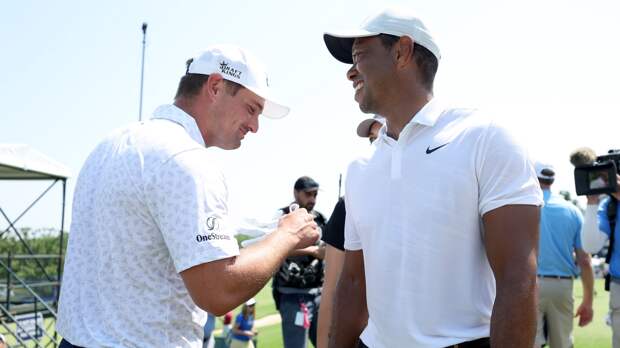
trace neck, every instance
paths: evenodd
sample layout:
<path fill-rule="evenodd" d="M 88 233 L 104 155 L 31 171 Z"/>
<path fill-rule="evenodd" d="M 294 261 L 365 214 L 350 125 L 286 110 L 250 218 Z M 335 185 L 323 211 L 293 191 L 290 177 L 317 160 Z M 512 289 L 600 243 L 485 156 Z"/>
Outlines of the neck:
<path fill-rule="evenodd" d="M 209 147 L 210 145 L 207 138 L 207 132 L 206 117 L 202 116 L 200 110 L 195 102 L 189 98 L 181 97 L 174 100 L 173 106 L 174 105 L 192 117 L 196 122 L 206 146 Z"/>
<path fill-rule="evenodd" d="M 412 119 L 433 97 L 432 92 L 426 90 L 418 87 L 418 88 L 403 89 L 398 99 L 389 104 L 383 113 L 379 113 L 387 119 L 387 135 L 394 139 L 398 140 L 400 134 L 404 128 Z"/>

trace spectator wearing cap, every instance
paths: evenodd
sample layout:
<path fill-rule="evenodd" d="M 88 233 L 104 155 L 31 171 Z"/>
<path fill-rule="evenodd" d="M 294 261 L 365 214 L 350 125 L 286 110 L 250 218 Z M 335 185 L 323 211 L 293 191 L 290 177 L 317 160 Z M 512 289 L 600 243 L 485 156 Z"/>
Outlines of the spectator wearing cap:
<path fill-rule="evenodd" d="M 328 345 L 328 340 L 330 324 L 332 320 L 333 298 L 337 283 L 344 261 L 344 246 L 345 226 L 346 210 L 344 201 L 344 197 L 341 197 L 336 204 L 322 234 L 322 241 L 325 242 L 325 277 L 322 290 L 321 300 L 324 305 L 319 308 L 319 315 L 317 339 L 317 348 L 326 348 Z M 375 115 L 360 122 L 357 128 L 357 133 L 359 137 L 368 138 L 371 144 L 379 137 L 380 130 L 385 123 L 385 119 L 379 115 Z"/>
<path fill-rule="evenodd" d="M 241 312 L 236 316 L 235 323 L 231 331 L 231 339 L 230 348 L 254 348 L 254 344 L 253 341 L 258 333 L 254 330 L 255 310 L 256 300 L 252 298 L 243 304 Z"/>
<path fill-rule="evenodd" d="M 379 131 L 383 126 L 385 124 L 385 120 L 382 116 L 378 115 L 374 115 L 372 118 L 368 118 L 360 122 L 357 128 L 357 135 L 363 138 L 367 138 L 371 144 L 377 139 L 379 135 Z"/>
<path fill-rule="evenodd" d="M 276 306 L 281 316 L 281 322 L 284 348 L 306 348 L 308 338 L 316 348 L 318 312 L 320 304 L 321 290 L 323 283 L 323 260 L 325 253 L 325 247 L 321 242 L 303 249 L 293 251 L 281 265 L 274 277 L 272 285 L 273 295 Z M 307 176 L 302 176 L 295 181 L 294 188 L 294 202 L 314 216 L 314 222 L 323 230 L 327 219 L 322 214 L 314 209 L 320 185 L 313 179 Z M 289 214 L 290 205 L 280 209 L 278 214 Z"/>
<path fill-rule="evenodd" d="M 372 15 L 354 32 L 324 34 L 325 44 L 334 58 L 350 66 L 346 76 L 352 83 L 354 98 L 362 112 L 383 115 L 386 120 L 385 134 L 375 141 L 373 150 L 353 161 L 349 166 L 346 183 L 345 260 L 337 287 L 329 348 L 354 347 L 359 336 L 359 346 L 372 348 L 421 347 L 533 347 L 536 328 L 536 252 L 542 195 L 533 168 L 523 148 L 516 143 L 506 129 L 497 125 L 490 116 L 475 110 L 450 107 L 433 97 L 433 85 L 441 54 L 435 39 L 422 21 L 409 11 L 401 9 L 388 9 Z"/>
<path fill-rule="evenodd" d="M 218 45 L 189 60 L 186 73 L 181 79 L 173 103 L 156 108 L 151 120 L 130 125 L 106 137 L 89 156 L 81 170 L 75 189 L 71 228 L 61 290 L 57 328 L 63 338 L 62 347 L 202 347 L 203 328 L 209 312 L 219 316 L 235 308 L 262 289 L 291 250 L 314 244 L 319 236 L 313 217 L 302 208 L 283 217 L 274 231 L 254 246 L 240 251 L 228 220 L 227 186 L 219 164 L 207 147 L 235 150 L 248 132 L 258 132 L 259 114 L 282 118 L 289 110 L 271 99 L 265 71 L 255 57 L 239 47 L 228 45 Z"/>
<path fill-rule="evenodd" d="M 541 162 L 536 162 L 535 168 L 540 185 L 543 191 L 544 205 L 541 210 L 539 252 L 537 273 L 538 277 L 538 309 L 536 347 L 540 347 L 546 342 L 553 348 L 569 348 L 573 346 L 573 316 L 579 317 L 579 326 L 585 326 L 592 320 L 593 314 L 592 302 L 593 298 L 593 273 L 590 257 L 582 248 L 580 233 L 583 222 L 583 216 L 579 209 L 560 195 L 552 192 L 551 187 L 555 179 L 555 171 L 551 165 Z M 573 315 L 573 278 L 580 274 L 583 287 L 583 300 Z M 546 323 L 546 339 L 544 333 L 544 323 Z"/>
<path fill-rule="evenodd" d="M 0 348 L 8 348 L 8 346 L 5 338 L 1 333 L 0 335 Z"/>

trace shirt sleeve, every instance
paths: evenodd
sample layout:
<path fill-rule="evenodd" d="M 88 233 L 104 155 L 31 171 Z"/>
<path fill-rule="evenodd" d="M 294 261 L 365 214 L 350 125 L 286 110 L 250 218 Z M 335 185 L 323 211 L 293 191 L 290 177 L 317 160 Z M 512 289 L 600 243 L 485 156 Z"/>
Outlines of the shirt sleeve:
<path fill-rule="evenodd" d="M 147 204 L 160 230 L 176 269 L 179 272 L 200 264 L 238 255 L 239 251 L 234 232 L 230 230 L 228 221 L 227 190 L 223 175 L 205 149 L 194 149 L 173 156 L 155 170 L 146 182 L 145 193 Z"/>
<path fill-rule="evenodd" d="M 543 205 L 542 193 L 533 167 L 524 148 L 517 144 L 511 135 L 504 128 L 491 124 L 482 137 L 481 143 L 476 156 L 476 169 L 479 187 L 479 211 L 481 216 L 494 209 L 507 205 Z"/>
<path fill-rule="evenodd" d="M 355 225 L 353 214 L 349 211 L 345 219 L 345 235 L 344 246 L 345 250 L 350 250 L 354 251 L 362 249 L 362 244 L 361 239 Z M 350 210 L 352 206 L 351 203 L 351 194 L 345 194 L 345 207 Z M 350 192 L 353 190 L 347 189 L 352 186 L 350 185 L 350 181 L 354 175 L 351 174 L 347 176 L 345 189 L 348 190 L 344 192 Z M 348 172 L 351 173 L 353 168 L 350 165 Z"/>
<path fill-rule="evenodd" d="M 581 232 L 583 225 L 583 216 L 580 210 L 575 207 L 574 206 L 573 212 L 574 210 L 575 222 L 575 229 L 576 231 L 575 236 L 575 240 L 574 244 L 576 249 L 583 249 L 583 247 L 581 239 Z"/>
<path fill-rule="evenodd" d="M 598 253 L 603 247 L 608 238 L 608 234 L 600 230 L 597 214 L 599 207 L 598 205 L 593 204 L 591 205 L 587 205 L 584 218 L 584 222 L 582 226 L 581 236 L 583 248 L 587 253 Z"/>
<path fill-rule="evenodd" d="M 325 228 L 322 238 L 323 241 L 331 246 L 340 250 L 344 250 L 345 219 L 346 213 L 344 198 L 340 198 L 336 204 L 328 222 Z"/>
<path fill-rule="evenodd" d="M 598 220 L 598 224 L 599 230 L 603 232 L 609 237 L 611 233 L 611 229 L 608 216 L 607 215 L 607 208 L 609 204 L 609 198 L 607 198 L 601 202 L 599 206 L 599 208 L 597 212 Z"/>

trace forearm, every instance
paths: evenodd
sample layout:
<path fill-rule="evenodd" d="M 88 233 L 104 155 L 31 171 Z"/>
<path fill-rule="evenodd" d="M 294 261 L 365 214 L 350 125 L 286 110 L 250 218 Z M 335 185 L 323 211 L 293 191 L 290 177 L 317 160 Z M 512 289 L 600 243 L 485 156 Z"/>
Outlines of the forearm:
<path fill-rule="evenodd" d="M 581 280 L 583 288 L 583 303 L 587 304 L 592 307 L 593 300 L 593 296 L 594 276 L 592 267 L 589 261 L 587 264 L 580 264 L 581 274 Z"/>
<path fill-rule="evenodd" d="M 584 220 L 581 235 L 583 247 L 584 250 L 589 253 L 595 253 L 601 250 L 607 239 L 607 235 L 599 230 L 598 225 L 598 219 L 597 215 L 598 205 L 594 204 L 588 204 L 584 216 Z"/>
<path fill-rule="evenodd" d="M 329 348 L 352 348 L 357 347 L 357 341 L 368 320 L 368 315 L 365 292 L 365 284 L 361 283 L 359 279 L 341 277 L 338 283 L 336 290 L 332 315 L 332 321 L 329 333 Z"/>
<path fill-rule="evenodd" d="M 327 348 L 330 324 L 332 320 L 333 299 L 340 273 L 341 273 L 344 256 L 345 253 L 329 245 L 326 246 L 325 263 L 325 279 L 322 290 L 321 301 L 322 304 L 319 309 L 319 314 L 317 334 L 317 348 Z"/>
<path fill-rule="evenodd" d="M 328 333 L 329 335 L 329 327 L 332 320 L 333 297 L 333 293 L 326 293 L 324 287 L 321 296 L 321 305 L 319 308 L 319 314 L 317 332 L 317 348 L 327 348 L 329 340 Z"/>
<path fill-rule="evenodd" d="M 189 290 L 193 300 L 200 308 L 217 316 L 224 315 L 260 291 L 268 281 L 289 252 L 297 245 L 295 239 L 285 231 L 276 231 L 257 243 L 247 248 L 242 249 L 240 255 L 195 266 L 181 273 L 186 286 Z"/>
<path fill-rule="evenodd" d="M 246 248 L 241 249 L 240 254 L 228 265 L 225 276 L 220 278 L 222 289 L 218 294 L 226 294 L 229 302 L 234 303 L 231 309 L 248 298 L 260 291 L 271 278 L 273 274 L 284 260 L 295 245 L 294 240 L 286 235 L 286 232 L 279 232 L 277 231 L 270 234 L 263 240 Z"/>
<path fill-rule="evenodd" d="M 536 295 L 536 291 L 535 260 L 534 267 L 521 274 L 506 275 L 506 279 L 497 281 L 497 292 L 491 320 L 491 343 L 492 347 L 509 347 L 530 348 L 533 346 L 536 329 L 536 308 L 537 304 Z"/>

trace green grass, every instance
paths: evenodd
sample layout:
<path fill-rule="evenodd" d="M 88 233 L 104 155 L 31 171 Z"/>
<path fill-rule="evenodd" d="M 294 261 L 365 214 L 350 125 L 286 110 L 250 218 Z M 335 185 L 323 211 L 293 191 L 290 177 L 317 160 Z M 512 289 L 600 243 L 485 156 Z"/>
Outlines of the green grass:
<path fill-rule="evenodd" d="M 282 348 L 283 346 L 281 330 L 281 325 L 279 324 L 269 326 L 258 329 L 259 333 L 257 342 L 257 346 L 261 348 Z M 310 343 L 308 343 L 308 347 L 312 347 Z"/>
<path fill-rule="evenodd" d="M 593 303 L 594 313 L 593 321 L 585 327 L 578 327 L 578 321 L 575 319 L 573 332 L 574 336 L 574 346 L 578 348 L 602 348 L 611 347 L 611 328 L 605 324 L 605 319 L 608 312 L 609 302 L 609 293 L 604 290 L 604 279 L 596 279 L 595 284 L 595 294 Z M 575 309 L 580 305 L 582 297 L 582 288 L 580 280 L 575 280 L 574 285 Z"/>

